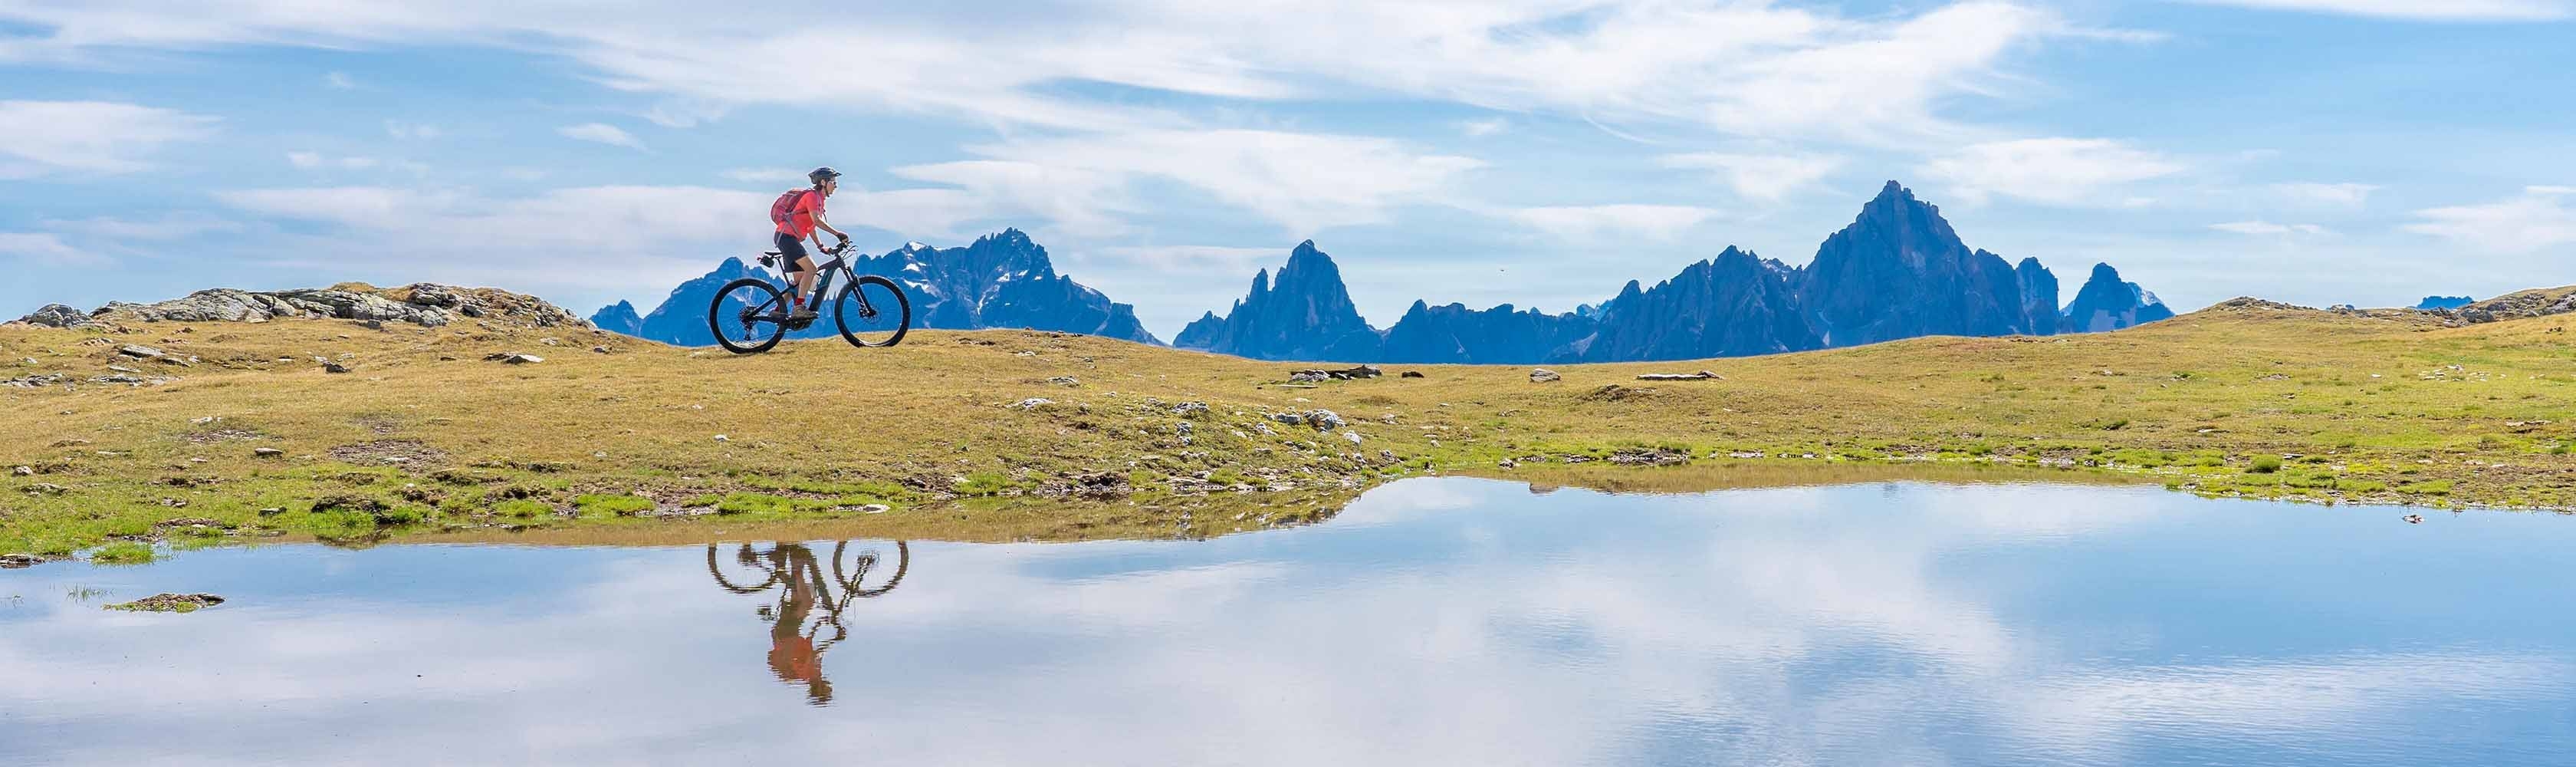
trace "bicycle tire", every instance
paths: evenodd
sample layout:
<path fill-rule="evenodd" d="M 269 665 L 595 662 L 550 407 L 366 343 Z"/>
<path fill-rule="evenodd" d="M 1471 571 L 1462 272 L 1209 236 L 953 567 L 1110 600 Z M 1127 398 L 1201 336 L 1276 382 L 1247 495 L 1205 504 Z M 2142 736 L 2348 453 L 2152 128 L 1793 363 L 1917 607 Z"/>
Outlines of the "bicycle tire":
<path fill-rule="evenodd" d="M 751 594 L 763 591 L 778 583 L 779 573 L 762 568 L 768 575 L 758 586 L 750 587 L 739 586 L 723 574 L 717 560 L 718 544 L 710 543 L 707 547 L 706 554 L 708 571 L 720 587 L 737 594 Z"/>
<path fill-rule="evenodd" d="M 777 287 L 760 278 L 741 278 L 727 283 L 717 292 L 708 309 L 708 327 L 719 345 L 735 354 L 749 354 L 767 351 L 781 341 L 786 333 L 785 323 L 772 320 L 764 323 L 769 328 L 764 337 L 755 335 L 754 326 L 763 314 L 783 314 L 788 310 L 785 296 Z M 740 323 L 746 337 L 738 341 L 727 333 L 727 320 Z M 730 301 L 738 289 L 750 289 L 746 299 Z"/>
<path fill-rule="evenodd" d="M 839 291 L 834 303 L 834 319 L 842 337 L 852 345 L 861 348 L 881 348 L 895 346 L 908 333 L 910 316 L 909 296 L 894 282 L 882 276 L 867 275 L 858 277 Z M 880 340 L 863 339 L 851 326 L 853 314 L 859 314 L 861 321 L 867 321 L 870 314 L 891 319 L 891 334 Z M 875 305 L 888 296 L 892 299 L 892 309 Z M 870 286 L 883 288 L 876 296 L 861 292 Z M 885 327 L 869 328 L 870 333 L 885 333 Z"/>
<path fill-rule="evenodd" d="M 832 555 L 833 581 L 844 589 L 845 598 L 865 598 L 878 596 L 894 590 L 902 581 L 909 568 L 909 555 L 908 542 L 899 540 L 894 542 L 896 549 L 896 558 L 894 572 L 882 585 L 872 589 L 863 588 L 868 568 L 861 568 L 854 576 L 842 566 L 843 553 L 847 546 L 847 540 L 836 544 Z"/>

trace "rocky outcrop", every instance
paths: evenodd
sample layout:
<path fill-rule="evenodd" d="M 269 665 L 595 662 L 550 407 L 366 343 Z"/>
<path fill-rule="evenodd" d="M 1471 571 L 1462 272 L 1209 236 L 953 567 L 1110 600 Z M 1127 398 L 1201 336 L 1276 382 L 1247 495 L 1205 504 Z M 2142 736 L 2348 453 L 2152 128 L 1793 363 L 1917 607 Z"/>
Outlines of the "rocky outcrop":
<path fill-rule="evenodd" d="M 147 304 L 114 302 L 83 315 L 60 305 L 50 305 L 18 321 L 58 327 L 83 327 L 141 322 L 260 322 L 290 318 L 323 318 L 408 323 L 437 328 L 465 318 L 521 327 L 587 327 L 586 323 L 573 313 L 534 297 L 488 288 L 469 288 L 423 283 L 383 290 L 363 283 L 346 283 L 328 288 L 258 291 L 223 288 L 198 291 L 182 298 Z"/>
<path fill-rule="evenodd" d="M 2176 315 L 2153 294 L 2133 283 L 2122 281 L 2117 270 L 2107 264 L 2098 264 L 2065 311 L 2067 327 L 2074 332 L 2103 332 L 2171 318 Z"/>
<path fill-rule="evenodd" d="M 1103 294 L 1055 272 L 1047 251 L 1017 229 L 1009 229 L 960 248 L 940 249 L 914 242 L 879 256 L 854 256 L 849 265 L 858 274 L 883 276 L 904 286 L 913 310 L 913 327 L 951 329 L 1020 328 L 1089 334 L 1147 343 L 1160 343 L 1136 318 L 1132 305 L 1112 302 Z M 729 258 L 707 274 L 680 284 L 630 332 L 611 322 L 600 322 L 602 328 L 676 345 L 694 346 L 714 344 L 704 316 L 718 289 L 728 281 L 753 276 L 778 281 L 776 273 Z M 829 296 L 817 307 L 822 319 L 790 337 L 805 338 L 827 337 L 836 333 Z M 596 317 L 616 321 L 620 306 L 604 307 Z"/>
<path fill-rule="evenodd" d="M 1174 339 L 1174 346 L 1259 359 L 1296 360 L 1373 361 L 1382 356 L 1383 336 L 1360 317 L 1348 294 L 1336 264 L 1310 240 L 1296 246 L 1274 282 L 1268 269 L 1257 273 L 1247 296 L 1235 303 L 1224 318 L 1209 313 L 1185 327 Z"/>
<path fill-rule="evenodd" d="M 2011 265 L 1993 254 L 1968 249 L 1934 206 L 1916 199 L 1911 192 L 1892 180 L 1864 207 L 1857 220 L 1824 241 L 1813 261 L 1800 272 L 1799 296 L 1827 346 L 1848 346 L 1929 335 L 1995 336 L 2035 332 L 2021 293 L 2022 279 Z"/>
<path fill-rule="evenodd" d="M 2504 320 L 2551 316 L 2576 312 L 2576 287 L 2528 290 L 2473 303 L 2451 310 L 2448 314 L 2466 323 L 2479 324 Z"/>
<path fill-rule="evenodd" d="M 1789 279 L 1795 273 L 1777 262 L 1761 260 L 1752 253 L 1729 247 L 1715 259 L 1698 262 L 1649 290 L 1632 281 L 1601 307 L 1597 332 L 1555 355 L 1559 362 L 1592 362 L 1671 360 L 1761 354 L 1822 348 L 1822 340 L 1809 323 Z"/>

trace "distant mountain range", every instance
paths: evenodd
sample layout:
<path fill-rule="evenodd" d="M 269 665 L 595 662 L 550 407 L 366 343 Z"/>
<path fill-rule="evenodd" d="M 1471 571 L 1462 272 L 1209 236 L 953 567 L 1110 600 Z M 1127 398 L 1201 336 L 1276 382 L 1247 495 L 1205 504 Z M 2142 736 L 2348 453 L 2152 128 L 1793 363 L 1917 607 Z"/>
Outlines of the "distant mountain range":
<path fill-rule="evenodd" d="M 1432 363 L 1558 363 L 1668 360 L 1751 355 L 1856 345 L 1929 335 L 1985 336 L 2104 331 L 2171 318 L 2170 308 L 2106 264 L 2096 266 L 2071 303 L 2059 309 L 2057 277 L 2033 258 L 2015 265 L 1992 253 L 1968 248 L 1934 207 L 1891 181 L 1849 226 L 1827 238 L 1810 264 L 1797 268 L 1732 247 L 1649 288 L 1633 280 L 1597 308 L 1552 315 L 1503 305 L 1484 311 L 1416 302 L 1394 326 L 1378 332 L 1356 313 L 1334 262 L 1310 242 L 1299 245 L 1275 278 L 1266 270 L 1255 276 L 1251 291 L 1225 314 L 1206 313 L 1175 336 L 1175 346 L 1264 359 Z"/>
<path fill-rule="evenodd" d="M 1139 323 L 1131 305 L 1111 302 L 1104 294 L 1056 273 L 1044 248 L 1016 229 L 1008 229 L 961 248 L 937 249 L 916 242 L 879 256 L 854 255 L 851 265 L 858 274 L 885 276 L 903 285 L 912 305 L 914 327 L 962 329 L 1005 327 L 1083 333 L 1153 344 L 1162 343 Z M 640 314 L 628 301 L 605 307 L 590 317 L 594 325 L 607 330 L 678 345 L 712 345 L 715 340 L 706 321 L 708 308 L 721 285 L 747 275 L 776 279 L 772 272 L 729 257 L 710 273 L 680 284 L 650 314 Z M 827 295 L 820 305 L 822 320 L 790 337 L 827 337 L 836 333 Z"/>
<path fill-rule="evenodd" d="M 1556 315 L 1504 305 L 1482 310 L 1416 301 L 1393 326 L 1380 331 L 1360 315 L 1333 260 L 1309 241 L 1296 246 L 1281 269 L 1256 273 L 1248 293 L 1223 315 L 1207 312 L 1174 337 L 1173 346 L 1261 359 L 1355 362 L 1524 364 L 1694 359 L 1822 349 L 1931 335 L 1985 336 L 2105 331 L 2171 318 L 2170 308 L 2106 264 L 2096 265 L 2071 302 L 2060 308 L 2058 278 L 2033 257 L 2015 264 L 1987 251 L 1968 248 L 1934 207 L 1891 181 L 1849 226 L 1827 238 L 1807 266 L 1794 267 L 1732 247 L 1649 288 L 1633 280 L 1604 302 Z M 962 329 L 1001 327 L 1067 331 L 1158 343 L 1136 320 L 1131 307 L 1055 274 L 1044 250 L 1014 229 L 944 251 L 917 244 L 854 262 L 854 269 L 900 280 L 913 297 L 916 327 Z M 730 258 L 712 273 L 682 284 L 649 315 L 624 302 L 601 309 L 592 320 L 602 328 L 675 344 L 712 344 L 703 316 L 716 288 L 734 278 L 768 273 Z M 829 319 L 799 336 L 830 335 Z"/>

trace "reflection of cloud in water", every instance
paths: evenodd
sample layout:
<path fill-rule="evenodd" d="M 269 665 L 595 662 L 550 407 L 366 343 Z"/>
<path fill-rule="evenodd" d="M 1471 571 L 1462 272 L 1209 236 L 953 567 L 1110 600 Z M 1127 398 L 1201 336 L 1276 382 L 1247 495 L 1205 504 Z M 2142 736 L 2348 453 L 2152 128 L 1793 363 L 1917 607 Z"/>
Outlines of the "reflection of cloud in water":
<path fill-rule="evenodd" d="M 2405 650 L 2354 644 L 2309 653 L 2249 641 L 2244 657 L 2123 663 L 2138 617 L 2091 607 L 2084 596 L 1959 568 L 2079 539 L 2130 535 L 2170 515 L 2270 513 L 2270 508 L 2130 491 L 2036 486 L 1803 488 L 1683 496 L 1613 496 L 1570 490 L 1535 499 L 1516 484 L 1445 481 L 1389 485 L 1329 525 L 1200 543 L 971 546 L 918 543 L 902 590 L 849 611 L 852 638 L 822 661 L 841 694 L 830 708 L 810 709 L 762 669 L 765 631 L 746 602 L 708 583 L 701 550 L 505 550 L 488 556 L 541 558 L 554 566 L 494 604 L 431 609 L 396 600 L 299 599 L 291 581 L 195 616 L 128 616 L 73 605 L 34 619 L 0 612 L 0 761 L 147 761 L 193 752 L 209 761 L 705 761 L 827 755 L 939 764 L 1930 763 L 2004 760 L 2126 762 L 2172 738 L 2234 743 L 2255 755 L 2291 743 L 2319 747 L 2415 732 L 2402 715 L 2427 708 L 2565 706 L 2572 676 L 2565 645 L 2511 651 L 2446 640 Z M 432 550 L 395 548 L 355 557 L 350 578 L 435 578 L 446 564 Z M 2253 542 L 2210 542 L 2213 551 L 2302 545 L 2306 527 Z M 240 556 L 213 550 L 186 554 L 178 564 Z M 77 569 L 35 574 L 76 582 Z"/>

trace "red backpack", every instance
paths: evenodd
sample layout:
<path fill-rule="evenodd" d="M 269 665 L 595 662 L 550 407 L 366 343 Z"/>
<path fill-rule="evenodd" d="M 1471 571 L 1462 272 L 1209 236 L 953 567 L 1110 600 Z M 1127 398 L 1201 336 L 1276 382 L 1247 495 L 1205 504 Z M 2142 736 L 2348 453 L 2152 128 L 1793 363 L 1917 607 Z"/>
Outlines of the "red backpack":
<path fill-rule="evenodd" d="M 805 194 L 815 190 L 809 189 L 794 189 L 784 193 L 774 201 L 770 213 L 773 224 L 784 225 Z"/>

